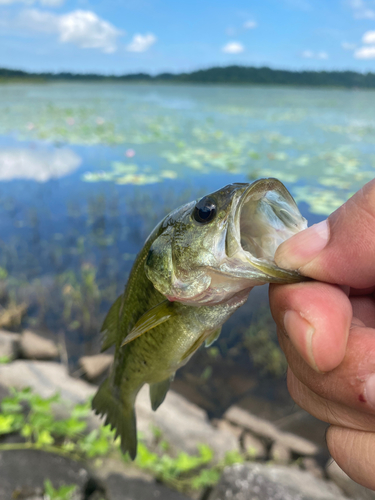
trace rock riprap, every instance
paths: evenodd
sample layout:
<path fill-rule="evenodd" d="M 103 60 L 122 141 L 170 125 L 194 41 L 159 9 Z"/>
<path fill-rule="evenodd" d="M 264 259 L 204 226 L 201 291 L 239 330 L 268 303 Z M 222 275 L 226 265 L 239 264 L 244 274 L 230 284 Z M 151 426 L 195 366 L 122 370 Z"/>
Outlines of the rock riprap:
<path fill-rule="evenodd" d="M 254 463 L 246 463 L 244 464 L 239 464 L 226 468 L 219 483 L 214 489 L 207 500 L 348 500 L 334 483 L 317 479 L 308 473 L 292 467 Z"/>

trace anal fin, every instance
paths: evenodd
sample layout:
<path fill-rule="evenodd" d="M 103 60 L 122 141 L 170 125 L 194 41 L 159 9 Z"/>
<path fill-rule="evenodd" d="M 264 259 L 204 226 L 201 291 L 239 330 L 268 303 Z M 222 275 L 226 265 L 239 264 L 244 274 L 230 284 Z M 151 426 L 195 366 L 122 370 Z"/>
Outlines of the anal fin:
<path fill-rule="evenodd" d="M 206 338 L 205 342 L 205 346 L 206 348 L 210 346 L 217 340 L 220 335 L 221 331 L 221 327 L 218 328 L 218 329 L 214 331 Z"/>
<path fill-rule="evenodd" d="M 150 385 L 150 397 L 152 409 L 154 411 L 156 411 L 158 407 L 162 404 L 170 387 L 171 382 L 174 377 L 174 375 L 164 380 Z"/>

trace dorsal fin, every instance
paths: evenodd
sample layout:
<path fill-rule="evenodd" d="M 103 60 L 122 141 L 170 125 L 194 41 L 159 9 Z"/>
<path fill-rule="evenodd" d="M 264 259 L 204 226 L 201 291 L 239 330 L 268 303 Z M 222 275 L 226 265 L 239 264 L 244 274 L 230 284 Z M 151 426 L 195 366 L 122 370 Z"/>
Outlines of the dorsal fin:
<path fill-rule="evenodd" d="M 104 321 L 101 329 L 102 341 L 101 351 L 103 352 L 116 343 L 116 338 L 118 333 L 118 329 L 120 312 L 123 296 L 123 294 L 121 294 L 112 305 Z"/>
<path fill-rule="evenodd" d="M 169 302 L 167 299 L 149 310 L 143 314 L 123 341 L 122 346 L 123 346 L 132 341 L 141 335 L 163 323 L 169 319 L 176 314 L 174 302 Z"/>

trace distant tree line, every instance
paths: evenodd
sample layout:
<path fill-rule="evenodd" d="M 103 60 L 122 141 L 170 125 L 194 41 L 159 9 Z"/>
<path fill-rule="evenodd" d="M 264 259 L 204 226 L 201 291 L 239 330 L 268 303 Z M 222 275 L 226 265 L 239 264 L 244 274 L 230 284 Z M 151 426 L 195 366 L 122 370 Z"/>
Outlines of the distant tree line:
<path fill-rule="evenodd" d="M 39 80 L 48 81 L 63 80 L 86 81 L 120 81 L 151 82 L 229 84 L 281 85 L 314 86 L 326 86 L 356 88 L 375 88 L 375 73 L 360 73 L 352 71 L 300 71 L 278 70 L 265 67 L 259 68 L 233 65 L 225 67 L 216 67 L 178 74 L 168 73 L 162 73 L 154 76 L 144 73 L 139 73 L 120 75 L 104 75 L 88 73 L 84 74 L 66 72 L 58 73 L 30 73 L 22 70 L 0 69 L 0 80 Z"/>

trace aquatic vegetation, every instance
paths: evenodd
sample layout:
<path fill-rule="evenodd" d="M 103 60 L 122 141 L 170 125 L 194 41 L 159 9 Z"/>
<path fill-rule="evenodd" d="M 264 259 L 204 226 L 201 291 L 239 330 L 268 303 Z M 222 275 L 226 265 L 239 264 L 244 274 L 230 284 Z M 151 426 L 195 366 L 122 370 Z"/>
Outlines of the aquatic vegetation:
<path fill-rule="evenodd" d="M 330 214 L 345 202 L 353 194 L 343 191 L 337 192 L 337 190 L 318 188 L 313 188 L 305 186 L 303 187 L 297 187 L 293 190 L 294 196 L 297 202 L 305 202 L 309 205 L 309 209 L 312 213 L 325 215 L 327 216 Z"/>
<path fill-rule="evenodd" d="M 82 180 L 88 182 L 113 182 L 119 185 L 129 184 L 134 185 L 141 185 L 154 184 L 162 181 L 164 179 L 173 179 L 177 177 L 177 174 L 173 171 L 165 170 L 161 171 L 159 175 L 156 175 L 150 172 L 150 167 L 146 166 L 142 168 L 135 164 L 128 164 L 118 161 L 114 161 L 108 170 L 95 172 L 85 172 L 82 177 Z"/>
<path fill-rule="evenodd" d="M 43 398 L 28 388 L 22 390 L 10 389 L 10 396 L 3 398 L 0 407 L 0 436 L 16 432 L 20 433 L 25 442 L 0 443 L 0 450 L 36 449 L 70 457 L 77 460 L 92 459 L 120 453 L 119 440 L 113 441 L 114 432 L 107 426 L 89 431 L 86 420 L 90 413 L 90 401 L 67 407 L 69 414 L 67 418 L 55 419 L 52 405 L 65 404 L 58 393 L 48 398 Z M 169 445 L 158 429 L 153 429 L 155 444 L 152 450 L 141 440 L 135 465 L 153 474 L 155 478 L 181 491 L 198 490 L 217 483 L 225 466 L 243 462 L 244 458 L 238 451 L 228 452 L 223 460 L 213 466 L 214 453 L 208 445 L 200 444 L 197 455 L 190 455 L 184 452 L 179 452 L 176 457 L 169 453 Z M 68 485 L 56 490 L 47 479 L 44 485 L 46 494 L 52 500 L 69 500 L 75 489 L 74 485 Z M 122 459 L 128 464 L 129 458 L 122 455 Z"/>
<path fill-rule="evenodd" d="M 213 486 L 218 482 L 225 467 L 237 463 L 242 463 L 245 461 L 243 455 L 237 451 L 227 452 L 224 459 L 212 466 L 212 461 L 214 457 L 213 452 L 208 445 L 201 444 L 198 448 L 198 455 L 190 455 L 184 452 L 179 452 L 175 458 L 166 453 L 168 450 L 168 443 L 162 439 L 161 433 L 158 438 L 159 442 L 158 446 L 155 451 L 151 451 L 142 441 L 139 446 L 138 455 L 135 461 L 137 466 L 150 472 L 159 480 L 183 492 L 198 490 Z"/>
<path fill-rule="evenodd" d="M 277 377 L 283 376 L 286 372 L 287 364 L 285 357 L 277 341 L 276 328 L 269 310 L 268 306 L 262 308 L 254 315 L 253 320 L 248 328 L 244 333 L 244 338 L 243 343 L 247 350 L 255 368 L 259 370 L 261 374 Z"/>
<path fill-rule="evenodd" d="M 77 485 L 64 485 L 59 488 L 55 489 L 52 484 L 50 480 L 46 479 L 44 482 L 44 496 L 45 500 L 72 500 L 77 489 Z"/>
<path fill-rule="evenodd" d="M 11 389 L 11 395 L 2 399 L 1 403 L 0 422 L 0 435 L 18 431 L 26 441 L 19 443 L 0 443 L 0 450 L 15 449 L 40 449 L 75 458 L 92 457 L 104 455 L 109 451 L 111 445 L 109 437 L 113 438 L 113 434 L 107 426 L 88 433 L 86 418 L 90 412 L 90 402 L 75 405 L 70 411 L 70 415 L 66 418 L 56 420 L 53 411 L 53 404 L 62 403 L 61 397 L 57 394 L 45 399 L 27 388 L 22 390 Z"/>

